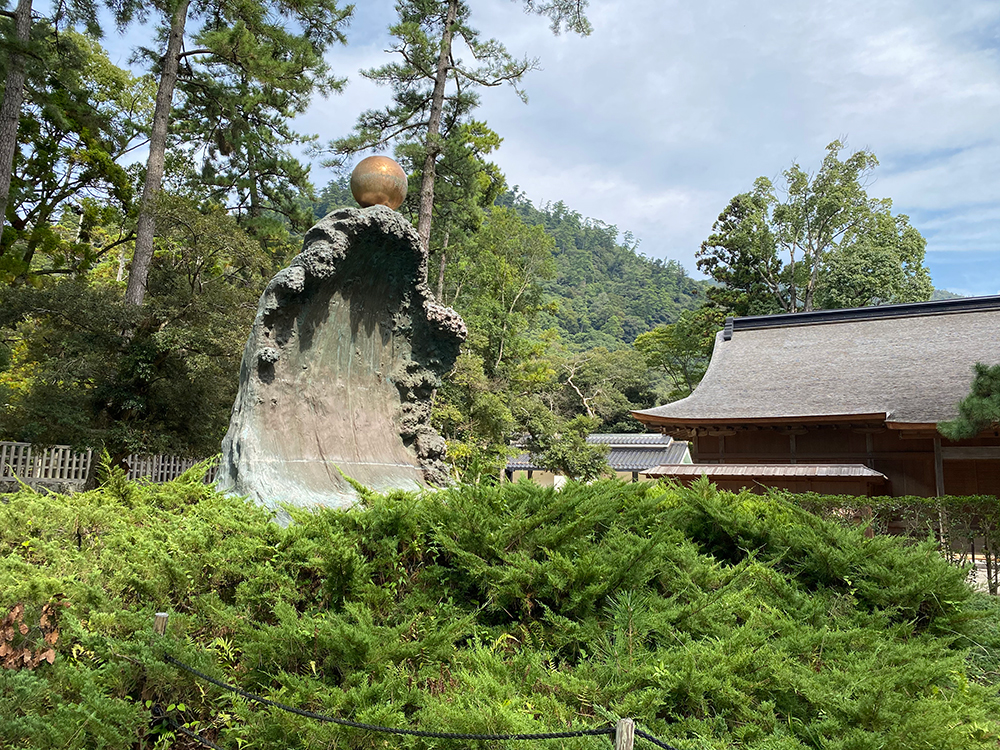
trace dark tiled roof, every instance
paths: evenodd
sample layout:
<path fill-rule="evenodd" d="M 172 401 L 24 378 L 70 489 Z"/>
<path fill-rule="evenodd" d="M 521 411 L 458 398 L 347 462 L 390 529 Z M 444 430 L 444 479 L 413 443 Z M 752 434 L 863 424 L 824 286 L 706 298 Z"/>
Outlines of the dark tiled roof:
<path fill-rule="evenodd" d="M 703 475 L 710 477 L 784 478 L 813 477 L 836 478 L 868 478 L 879 481 L 887 479 L 883 474 L 860 464 L 833 464 L 829 465 L 807 464 L 684 464 L 659 466 L 644 473 L 651 477 L 697 477 Z"/>
<path fill-rule="evenodd" d="M 866 417 L 901 423 L 930 424 L 955 417 L 957 403 L 968 394 L 974 363 L 1000 364 L 1000 296 L 915 304 L 740 319 L 733 320 L 731 340 L 722 331 L 717 335 L 711 363 L 703 381 L 689 398 L 634 414 L 648 424 L 677 425 L 833 417 Z"/>
<path fill-rule="evenodd" d="M 592 433 L 585 438 L 589 444 L 605 444 L 615 446 L 669 446 L 673 438 L 667 435 L 656 433 Z"/>
<path fill-rule="evenodd" d="M 655 445 L 612 445 L 608 454 L 608 463 L 614 471 L 644 471 L 662 465 L 679 463 L 684 460 L 688 449 L 688 444 L 683 441 L 674 441 L 669 436 L 649 435 L 659 439 Z M 512 471 L 533 470 L 542 470 L 528 453 L 524 453 L 508 461 L 507 469 Z M 642 435 L 628 435 L 628 437 L 646 437 Z M 599 440 L 587 441 L 597 443 L 604 442 Z M 622 435 L 610 435 L 616 439 Z"/>

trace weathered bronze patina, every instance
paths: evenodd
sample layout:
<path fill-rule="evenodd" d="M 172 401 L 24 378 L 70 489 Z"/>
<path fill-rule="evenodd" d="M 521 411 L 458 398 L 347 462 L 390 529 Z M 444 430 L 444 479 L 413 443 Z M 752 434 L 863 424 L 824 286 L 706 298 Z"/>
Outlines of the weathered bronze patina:
<path fill-rule="evenodd" d="M 353 170 L 350 181 L 350 185 L 353 196 L 360 206 L 364 208 L 376 205 L 383 205 L 395 210 L 403 203 L 407 192 L 407 176 L 399 164 L 389 157 L 381 156 L 373 156 L 363 159 Z"/>
<path fill-rule="evenodd" d="M 347 506 L 359 499 L 356 482 L 381 492 L 448 483 L 449 471 L 443 460 L 446 444 L 430 424 L 431 396 L 454 363 L 467 330 L 456 312 L 437 303 L 427 285 L 427 255 L 411 222 L 383 205 L 362 209 L 341 209 L 328 215 L 306 234 L 303 251 L 268 284 L 244 352 L 237 398 L 223 448 L 218 484 L 223 491 L 246 495 L 282 514 L 282 504 Z"/>

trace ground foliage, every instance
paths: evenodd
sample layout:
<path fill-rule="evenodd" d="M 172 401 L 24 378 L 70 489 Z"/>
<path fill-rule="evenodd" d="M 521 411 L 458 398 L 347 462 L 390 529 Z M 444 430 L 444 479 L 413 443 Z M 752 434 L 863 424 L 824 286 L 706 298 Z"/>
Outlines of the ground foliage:
<path fill-rule="evenodd" d="M 1000 548 L 1000 503 L 995 495 L 929 497 L 909 496 L 883 496 L 869 497 L 787 493 L 785 497 L 800 506 L 836 523 L 855 525 L 862 523 L 873 533 L 907 536 L 915 540 L 935 539 L 942 555 L 954 563 L 962 565 L 977 559 L 985 570 L 979 570 L 980 584 L 993 595 L 1000 594 L 1000 571 L 992 558 Z"/>
<path fill-rule="evenodd" d="M 194 747 L 151 715 L 164 710 L 226 748 L 386 747 L 390 738 L 262 709 L 202 683 L 160 660 L 163 651 L 218 677 L 287 704 L 375 724 L 457 732 L 530 732 L 599 726 L 625 715 L 679 748 L 995 748 L 998 734 L 995 655 L 1000 645 L 993 602 L 971 594 L 962 570 L 943 562 L 931 544 L 908 545 L 822 520 L 780 498 L 718 493 L 705 481 L 690 489 L 606 481 L 588 485 L 570 483 L 560 494 L 525 482 L 498 488 L 473 485 L 424 495 L 368 496 L 363 510 L 294 513 L 297 522 L 285 530 L 272 523 L 264 510 L 214 493 L 195 470 L 169 485 L 136 486 L 111 469 L 101 490 L 65 497 L 22 490 L 0 502 L 0 613 L 24 603 L 23 622 L 37 622 L 46 604 L 61 601 L 56 657 L 31 669 L 0 669 L 0 747 Z M 446 748 L 470 743 L 393 737 L 393 747 Z M 171 611 L 167 638 L 152 642 L 153 612 Z M 559 741 L 559 748 L 602 748 L 607 737 Z"/>

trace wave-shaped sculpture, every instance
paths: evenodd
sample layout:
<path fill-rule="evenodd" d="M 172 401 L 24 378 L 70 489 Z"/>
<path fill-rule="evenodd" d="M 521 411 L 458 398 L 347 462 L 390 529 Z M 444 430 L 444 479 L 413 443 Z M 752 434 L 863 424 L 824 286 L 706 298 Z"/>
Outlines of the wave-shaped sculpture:
<path fill-rule="evenodd" d="M 377 491 L 445 484 L 449 475 L 442 461 L 445 443 L 430 424 L 431 398 L 443 375 L 451 369 L 466 335 L 465 324 L 455 311 L 436 303 L 427 285 L 427 254 L 421 250 L 416 231 L 402 216 L 382 205 L 363 209 L 342 209 L 326 216 L 306 234 L 303 251 L 272 279 L 262 296 L 242 360 L 239 391 L 223 446 L 218 489 L 248 496 L 276 510 L 280 504 L 346 506 L 356 502 L 358 494 L 344 475 Z"/>

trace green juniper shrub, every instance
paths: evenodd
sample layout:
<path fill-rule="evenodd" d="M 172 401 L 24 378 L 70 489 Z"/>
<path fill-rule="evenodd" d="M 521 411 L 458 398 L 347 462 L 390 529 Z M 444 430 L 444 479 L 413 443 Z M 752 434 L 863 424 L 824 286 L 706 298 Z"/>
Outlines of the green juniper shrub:
<path fill-rule="evenodd" d="M 21 491 L 0 499 L 0 618 L 21 601 L 32 618 L 50 601 L 64 601 L 55 660 L 32 669 L 0 669 L 0 747 L 150 748 L 188 745 L 154 711 L 162 711 L 226 748 L 400 747 L 409 750 L 494 749 L 498 744 L 383 735 L 320 722 L 253 703 L 200 681 L 162 659 L 164 653 L 244 689 L 299 708 L 386 726 L 468 733 L 541 732 L 604 726 L 625 715 L 681 750 L 737 748 L 764 750 L 915 748 L 950 750 L 996 747 L 1000 729 L 997 681 L 1000 645 L 996 600 L 971 592 L 962 569 L 948 564 L 929 543 L 865 536 L 864 529 L 824 519 L 781 497 L 723 493 L 702 480 L 691 487 L 617 482 L 570 483 L 560 492 L 530 484 L 473 485 L 417 494 L 367 495 L 363 506 L 346 510 L 289 510 L 295 523 L 281 529 L 263 508 L 217 493 L 201 481 L 204 466 L 163 486 L 122 482 L 109 474 L 99 490 L 67 496 Z M 607 736 L 554 741 L 567 750 L 606 748 Z M 155 611 L 171 612 L 166 637 L 152 638 Z"/>

